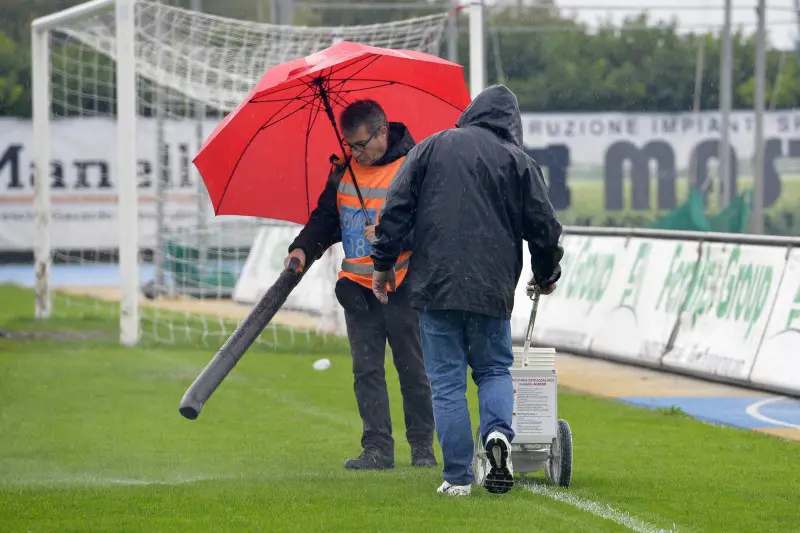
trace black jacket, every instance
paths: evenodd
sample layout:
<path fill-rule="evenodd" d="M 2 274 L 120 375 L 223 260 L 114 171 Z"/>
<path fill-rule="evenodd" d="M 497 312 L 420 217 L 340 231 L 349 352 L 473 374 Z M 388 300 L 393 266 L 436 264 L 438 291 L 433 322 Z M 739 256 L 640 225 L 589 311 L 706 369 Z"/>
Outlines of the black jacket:
<path fill-rule="evenodd" d="M 325 187 L 319 198 L 317 205 L 310 215 L 309 220 L 289 247 L 289 253 L 295 249 L 302 249 L 308 259 L 319 259 L 328 248 L 341 241 L 342 237 L 337 201 L 337 192 L 340 181 L 346 170 L 346 165 L 335 165 L 335 156 L 331 156 L 332 168 Z M 386 153 L 374 164 L 380 166 L 389 164 L 408 154 L 416 143 L 404 124 L 392 122 L 389 126 L 389 133 Z M 403 241 L 401 245 L 404 251 L 410 249 L 414 234 L 409 234 Z"/>
<path fill-rule="evenodd" d="M 419 310 L 463 310 L 506 319 L 511 317 L 515 291 L 522 269 L 523 239 L 527 241 L 532 260 L 533 277 L 543 288 L 555 283 L 561 275 L 559 263 L 563 254 L 559 241 L 562 229 L 550 202 L 540 167 L 522 148 L 522 124 L 516 96 L 509 89 L 499 84 L 483 91 L 462 114 L 454 128 L 430 136 L 412 149 L 394 180 L 378 226 L 371 256 L 377 271 L 390 270 L 401 252 L 404 237 L 413 227 L 416 234 L 407 279 L 411 293 L 411 305 Z"/>

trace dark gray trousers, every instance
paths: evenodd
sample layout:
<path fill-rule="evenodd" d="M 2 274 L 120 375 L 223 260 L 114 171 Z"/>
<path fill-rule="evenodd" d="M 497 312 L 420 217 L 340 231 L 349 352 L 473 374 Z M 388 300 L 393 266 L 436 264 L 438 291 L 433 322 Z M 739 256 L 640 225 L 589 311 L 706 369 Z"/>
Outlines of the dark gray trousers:
<path fill-rule="evenodd" d="M 398 374 L 403 402 L 407 440 L 413 446 L 421 445 L 430 446 L 433 440 L 434 424 L 430 384 L 425 372 L 421 346 L 418 312 L 410 307 L 407 285 L 402 283 L 395 293 L 389 293 L 389 301 L 386 306 L 382 305 L 369 289 L 347 279 L 338 281 L 336 289 L 337 296 L 345 311 L 345 318 L 353 362 L 354 390 L 360 415 L 363 422 L 362 447 L 375 447 L 393 457 L 394 445 L 387 387 L 385 377 L 386 341 L 392 350 L 394 364 Z"/>

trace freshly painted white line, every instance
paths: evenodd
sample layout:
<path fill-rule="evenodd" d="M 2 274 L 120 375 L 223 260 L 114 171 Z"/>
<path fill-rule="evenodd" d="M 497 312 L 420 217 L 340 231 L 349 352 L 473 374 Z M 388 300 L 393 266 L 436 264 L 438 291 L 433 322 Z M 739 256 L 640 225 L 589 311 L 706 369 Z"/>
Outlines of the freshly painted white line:
<path fill-rule="evenodd" d="M 208 477 L 197 477 L 192 478 L 169 480 L 140 479 L 118 478 L 111 478 L 103 480 L 112 485 L 174 485 L 192 483 L 215 479 L 219 479 L 220 478 Z"/>
<path fill-rule="evenodd" d="M 108 476 L 88 474 L 52 473 L 37 475 L 33 475 L 21 473 L 0 478 L 0 486 L 111 486 L 115 485 L 128 486 L 176 485 L 194 483 L 206 481 L 215 481 L 237 479 L 245 479 L 257 481 L 272 481 L 282 479 L 318 479 L 322 477 L 346 478 L 345 471 L 340 472 L 328 472 L 324 473 L 308 471 L 304 472 L 261 472 L 248 477 L 248 473 L 241 473 L 237 475 L 202 475 L 159 479 L 153 478 L 141 478 Z M 399 471 L 394 475 L 400 477 L 415 475 L 410 471 Z"/>
<path fill-rule="evenodd" d="M 548 485 L 528 483 L 523 486 L 533 493 L 542 495 L 557 501 L 571 505 L 598 517 L 612 521 L 632 531 L 639 533 L 670 533 L 678 531 L 673 524 L 672 529 L 667 530 L 645 522 L 627 513 L 615 509 L 608 505 L 580 497 L 571 492 L 556 490 Z"/>
<path fill-rule="evenodd" d="M 166 485 L 178 485 L 220 479 L 224 479 L 224 476 L 201 476 L 172 479 L 143 479 L 86 475 L 76 475 L 72 476 L 65 474 L 63 475 L 47 475 L 39 477 L 25 476 L 0 480 L 0 485 L 33 486 L 110 486 L 114 485 L 131 486 Z"/>
<path fill-rule="evenodd" d="M 800 425 L 790 423 L 774 419 L 764 415 L 759 412 L 761 408 L 767 405 L 781 401 L 790 398 L 780 397 L 773 397 L 765 399 L 756 402 L 747 407 L 746 412 L 748 415 L 761 421 L 766 423 L 794 429 L 800 429 Z"/>

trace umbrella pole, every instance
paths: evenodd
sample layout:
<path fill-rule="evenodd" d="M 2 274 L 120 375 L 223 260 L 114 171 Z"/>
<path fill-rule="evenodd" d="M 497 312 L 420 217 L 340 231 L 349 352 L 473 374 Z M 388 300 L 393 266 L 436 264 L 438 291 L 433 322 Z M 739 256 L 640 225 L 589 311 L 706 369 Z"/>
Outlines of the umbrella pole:
<path fill-rule="evenodd" d="M 351 158 L 346 156 L 346 152 L 342 138 L 338 129 L 332 107 L 327 93 L 322 83 L 323 78 L 317 78 L 315 82 L 319 89 L 321 99 L 325 108 L 326 113 L 332 125 L 339 145 L 345 158 L 346 168 L 350 173 L 365 219 L 365 225 L 370 225 L 370 219 L 363 198 L 350 162 Z"/>

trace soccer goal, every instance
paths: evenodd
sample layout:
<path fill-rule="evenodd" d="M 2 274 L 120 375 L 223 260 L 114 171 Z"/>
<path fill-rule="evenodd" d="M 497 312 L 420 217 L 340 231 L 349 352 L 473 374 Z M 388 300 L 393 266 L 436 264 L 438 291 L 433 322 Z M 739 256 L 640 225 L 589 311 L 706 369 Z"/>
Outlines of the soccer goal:
<path fill-rule="evenodd" d="M 32 22 L 36 317 L 44 318 L 63 312 L 106 312 L 119 315 L 120 342 L 131 346 L 147 336 L 159 342 L 173 342 L 183 337 L 219 346 L 249 310 L 247 298 L 234 297 L 252 247 L 273 245 L 276 265 L 287 248 L 274 234 L 289 235 L 298 228 L 283 222 L 244 217 L 215 217 L 202 182 L 191 162 L 208 133 L 241 101 L 270 66 L 319 51 L 340 40 L 439 54 L 448 18 L 466 13 L 470 18 L 470 62 L 472 91 L 473 95 L 484 87 L 482 2 L 468 8 L 368 26 L 334 27 L 284 26 L 229 19 L 146 0 L 94 0 Z M 282 319 L 292 332 L 319 329 L 319 323 L 288 314 Z M 264 228 L 274 228 L 272 241 L 265 243 Z M 331 314 L 335 303 L 321 304 Z M 333 300 L 332 282 L 326 294 Z"/>

